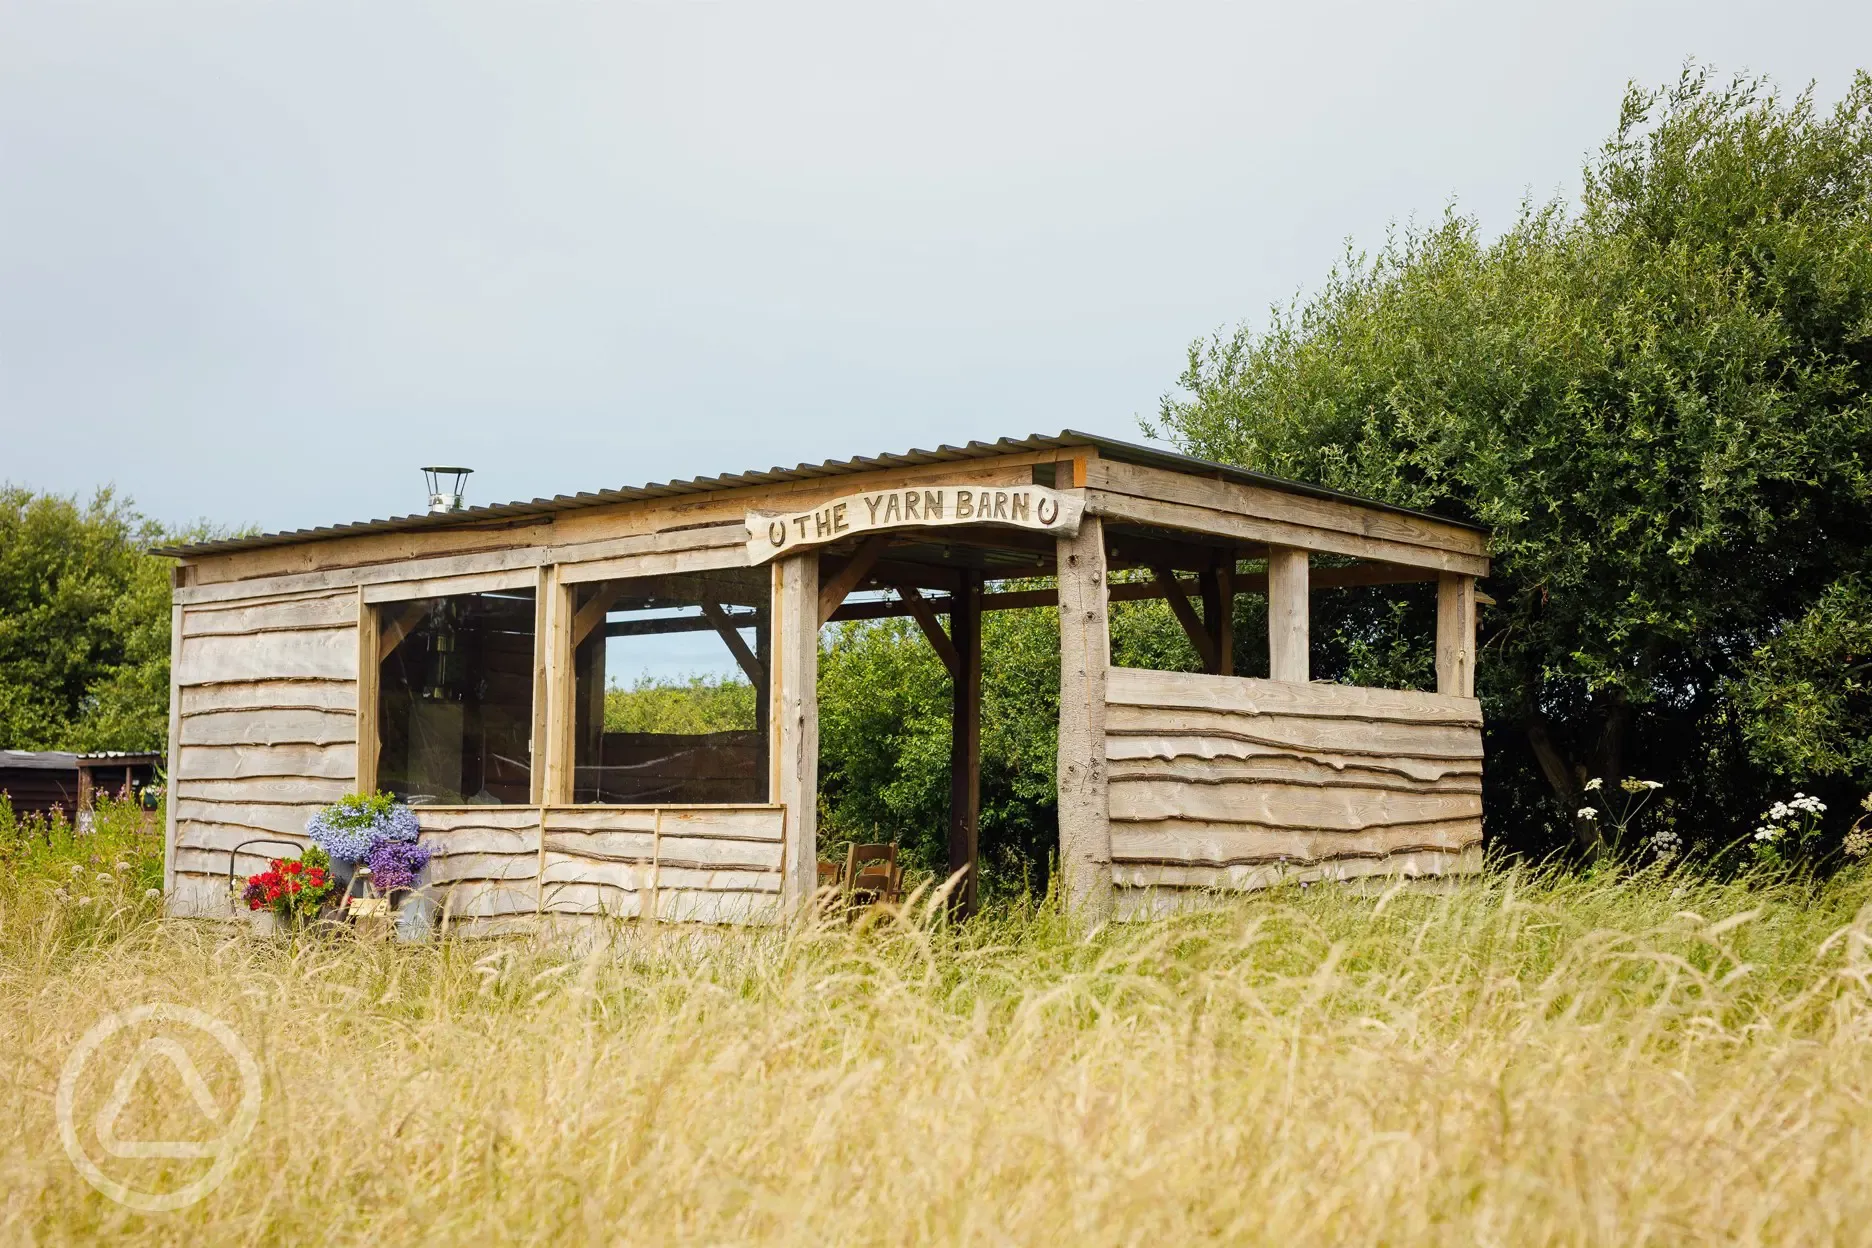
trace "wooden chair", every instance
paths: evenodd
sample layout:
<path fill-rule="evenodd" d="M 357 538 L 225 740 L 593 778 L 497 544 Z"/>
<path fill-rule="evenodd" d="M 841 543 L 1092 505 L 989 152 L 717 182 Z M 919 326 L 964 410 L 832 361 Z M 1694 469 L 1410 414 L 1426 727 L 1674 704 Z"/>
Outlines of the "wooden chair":
<path fill-rule="evenodd" d="M 902 867 L 897 863 L 898 846 L 894 843 L 872 844 L 855 844 L 849 847 L 842 879 L 844 891 L 848 897 L 863 893 L 878 902 L 894 904 L 902 899 Z"/>
<path fill-rule="evenodd" d="M 842 869 L 838 863 L 821 861 L 817 863 L 817 884 L 819 888 L 836 887 L 842 882 Z"/>

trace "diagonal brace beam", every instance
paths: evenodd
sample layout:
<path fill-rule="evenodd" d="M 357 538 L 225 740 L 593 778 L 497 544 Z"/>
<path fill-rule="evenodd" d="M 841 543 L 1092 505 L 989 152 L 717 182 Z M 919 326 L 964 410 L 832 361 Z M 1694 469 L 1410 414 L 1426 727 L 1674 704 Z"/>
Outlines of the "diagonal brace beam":
<path fill-rule="evenodd" d="M 888 545 L 890 539 L 885 535 L 875 535 L 864 540 L 844 567 L 824 584 L 820 593 L 818 607 L 818 623 L 822 627 L 847 597 L 868 575 Z"/>
<path fill-rule="evenodd" d="M 718 633 L 746 675 L 757 690 L 765 686 L 765 669 L 738 631 L 734 621 L 721 605 L 704 601 L 699 605 L 703 616 Z"/>
<path fill-rule="evenodd" d="M 895 587 L 932 646 L 954 680 L 959 679 L 962 668 L 960 654 L 936 614 L 928 599 L 924 598 L 915 586 L 901 585 Z"/>
<path fill-rule="evenodd" d="M 1219 669 L 1219 653 L 1214 638 L 1205 627 L 1172 570 L 1161 566 L 1153 566 L 1152 570 L 1160 592 L 1168 601 L 1170 606 L 1202 661 L 1205 671 L 1213 673 Z"/>

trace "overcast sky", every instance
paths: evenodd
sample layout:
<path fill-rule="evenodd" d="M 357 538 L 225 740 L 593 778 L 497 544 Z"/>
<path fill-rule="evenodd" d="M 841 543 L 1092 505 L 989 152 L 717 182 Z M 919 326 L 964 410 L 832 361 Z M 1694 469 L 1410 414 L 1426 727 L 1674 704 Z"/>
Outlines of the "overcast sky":
<path fill-rule="evenodd" d="M 1666 82 L 1690 56 L 1838 98 L 1857 62 L 1872 63 L 1872 4 L 1781 3 L 954 5 L 742 3 L 165 3 L 160 0 L 0 0 L 0 480 L 74 493 L 113 481 L 154 517 L 276 529 L 404 513 L 423 504 L 420 463 L 471 464 L 470 501 L 486 502 L 1069 427 L 1128 437 L 1176 378 L 1187 342 L 1316 286 L 1347 240 L 1378 243 L 1390 222 L 1435 219 L 1449 203 L 1499 231 L 1524 197 L 1574 193 L 1582 160 L 1610 132 L 1625 81 Z"/>

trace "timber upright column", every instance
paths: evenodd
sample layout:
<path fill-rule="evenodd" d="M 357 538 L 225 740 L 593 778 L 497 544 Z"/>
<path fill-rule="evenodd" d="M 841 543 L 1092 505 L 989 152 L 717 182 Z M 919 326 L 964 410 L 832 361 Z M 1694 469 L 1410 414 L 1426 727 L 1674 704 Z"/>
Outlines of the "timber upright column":
<path fill-rule="evenodd" d="M 1476 609 L 1474 576 L 1444 572 L 1439 575 L 1436 662 L 1438 693 L 1466 697 L 1474 697 Z"/>
<path fill-rule="evenodd" d="M 783 894 L 789 910 L 809 902 L 817 887 L 816 806 L 819 739 L 816 689 L 819 621 L 819 555 L 815 549 L 774 562 L 774 661 L 770 679 L 773 704 L 771 801 L 786 806 Z"/>
<path fill-rule="evenodd" d="M 1306 550 L 1279 546 L 1270 548 L 1268 558 L 1268 611 L 1270 680 L 1306 684 L 1310 679 L 1309 555 Z"/>
<path fill-rule="evenodd" d="M 981 639 L 981 600 L 983 589 L 983 572 L 965 569 L 961 582 L 952 599 L 950 635 L 957 662 L 953 668 L 951 789 L 948 840 L 948 863 L 950 874 L 966 868 L 966 874 L 951 899 L 952 912 L 963 918 L 975 911 L 978 901 L 982 652 Z"/>
<path fill-rule="evenodd" d="M 1112 852 L 1105 753 L 1106 675 L 1109 664 L 1108 595 L 1102 521 L 1097 515 L 1086 515 L 1075 538 L 1058 538 L 1056 549 L 1060 628 L 1061 675 L 1057 771 L 1061 864 L 1069 910 L 1090 926 L 1109 921 L 1113 910 Z"/>

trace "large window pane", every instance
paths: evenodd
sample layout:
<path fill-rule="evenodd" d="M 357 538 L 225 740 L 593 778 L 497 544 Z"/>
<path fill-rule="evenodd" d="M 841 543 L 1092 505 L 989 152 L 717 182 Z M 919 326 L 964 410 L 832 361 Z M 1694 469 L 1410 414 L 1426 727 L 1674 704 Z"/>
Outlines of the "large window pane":
<path fill-rule="evenodd" d="M 527 804 L 531 799 L 531 747 L 534 682 L 535 593 L 529 589 L 453 596 L 387 604 L 377 610 L 385 648 L 380 669 L 378 786 L 413 804 Z"/>
<path fill-rule="evenodd" d="M 650 804 L 751 803 L 768 801 L 768 703 L 770 572 L 763 567 L 607 581 L 577 587 L 574 594 L 575 730 L 574 800 L 583 803 Z"/>

